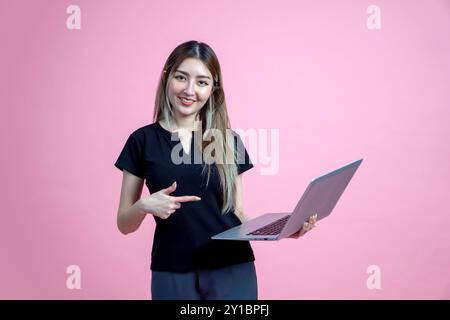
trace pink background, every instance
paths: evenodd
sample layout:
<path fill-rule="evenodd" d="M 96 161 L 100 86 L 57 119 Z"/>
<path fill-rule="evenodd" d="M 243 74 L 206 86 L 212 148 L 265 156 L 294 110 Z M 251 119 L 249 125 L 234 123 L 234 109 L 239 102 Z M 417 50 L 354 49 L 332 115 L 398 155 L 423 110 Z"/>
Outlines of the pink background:
<path fill-rule="evenodd" d="M 0 134 L 1 148 L 0 299 L 150 299 L 150 253 L 155 221 L 149 216 L 137 232 L 124 237 L 115 227 L 122 175 L 113 165 L 130 132 L 152 122 L 153 106 L 158 76 L 168 55 L 179 43 L 194 39 L 208 43 L 216 52 L 221 63 L 228 106 L 233 128 L 280 129 L 280 170 L 275 176 L 260 175 L 261 163 L 244 175 L 244 202 L 247 215 L 255 216 L 272 211 L 291 211 L 311 179 L 357 159 L 365 159 L 330 217 L 305 237 L 273 243 L 252 243 L 256 258 L 260 299 L 450 299 L 450 167 L 449 162 L 450 5 L 449 1 L 258 1 L 12 1 L 0 0 L 0 91 L 1 101 Z M 66 267 L 77 264 L 81 269 L 81 290 L 66 289 Z M 81 30 L 66 29 L 67 7 L 73 3 L 81 7 Z M 366 28 L 367 6 L 374 4 L 381 8 L 381 31 Z M 380 266 L 382 289 L 369 290 L 366 285 L 369 265 Z"/>

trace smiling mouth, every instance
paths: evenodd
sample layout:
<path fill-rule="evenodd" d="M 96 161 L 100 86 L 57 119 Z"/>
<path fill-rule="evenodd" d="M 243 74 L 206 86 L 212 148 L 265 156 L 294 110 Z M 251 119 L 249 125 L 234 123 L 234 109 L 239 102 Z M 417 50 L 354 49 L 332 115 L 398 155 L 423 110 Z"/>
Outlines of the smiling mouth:
<path fill-rule="evenodd" d="M 186 99 L 181 97 L 178 97 L 179 100 L 183 105 L 188 106 L 192 105 L 195 101 L 190 99 Z"/>

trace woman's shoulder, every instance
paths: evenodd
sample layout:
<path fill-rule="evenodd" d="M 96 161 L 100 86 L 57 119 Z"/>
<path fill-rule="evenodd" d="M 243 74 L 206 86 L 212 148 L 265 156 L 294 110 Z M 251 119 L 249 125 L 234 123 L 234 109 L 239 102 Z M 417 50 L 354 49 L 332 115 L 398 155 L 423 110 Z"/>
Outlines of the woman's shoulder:
<path fill-rule="evenodd" d="M 139 140 L 148 139 L 154 136 L 155 132 L 158 131 L 158 126 L 157 122 L 149 124 L 140 127 L 131 132 L 131 136 Z"/>
<path fill-rule="evenodd" d="M 231 128 L 227 129 L 229 133 L 227 134 L 229 134 L 228 138 L 234 139 L 235 143 L 240 143 L 242 140 L 240 133 L 241 130 L 240 129 L 236 129 Z"/>
<path fill-rule="evenodd" d="M 151 131 L 155 131 L 157 129 L 158 125 L 158 123 L 156 122 L 148 124 L 147 124 L 136 129 L 131 133 L 134 135 L 141 135 Z"/>

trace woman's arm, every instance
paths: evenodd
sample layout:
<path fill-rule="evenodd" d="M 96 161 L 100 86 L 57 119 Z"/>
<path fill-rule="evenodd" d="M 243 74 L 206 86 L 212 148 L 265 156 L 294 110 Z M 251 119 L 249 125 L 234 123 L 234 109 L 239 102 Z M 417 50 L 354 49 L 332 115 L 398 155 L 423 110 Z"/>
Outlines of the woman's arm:
<path fill-rule="evenodd" d="M 143 190 L 144 180 L 132 174 L 125 170 L 123 170 L 123 176 L 120 199 L 117 217 L 117 226 L 121 233 L 126 234 L 136 231 L 140 226 L 146 215 L 141 209 L 139 201 Z"/>
<path fill-rule="evenodd" d="M 246 216 L 244 212 L 243 205 L 243 193 L 242 178 L 242 174 L 241 174 L 236 177 L 235 185 L 236 183 L 236 188 L 235 209 L 235 213 L 239 219 L 243 222 L 247 221 L 251 218 L 250 217 Z"/>
<path fill-rule="evenodd" d="M 181 207 L 181 203 L 202 200 L 197 196 L 170 196 L 170 193 L 174 192 L 177 186 L 176 182 L 167 188 L 158 191 L 144 198 L 140 198 L 143 189 L 144 179 L 137 177 L 123 169 L 123 180 L 120 201 L 117 218 L 117 224 L 118 228 L 123 234 L 127 234 L 136 231 L 139 227 L 147 214 L 151 214 L 162 219 L 168 219 L 175 211 Z"/>

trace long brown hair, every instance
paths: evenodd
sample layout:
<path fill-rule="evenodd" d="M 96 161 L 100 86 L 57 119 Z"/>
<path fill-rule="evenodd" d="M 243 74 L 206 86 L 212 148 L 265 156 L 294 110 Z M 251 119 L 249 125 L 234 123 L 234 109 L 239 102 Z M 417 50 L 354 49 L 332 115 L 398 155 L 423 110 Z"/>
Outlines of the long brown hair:
<path fill-rule="evenodd" d="M 211 73 L 213 78 L 213 86 L 211 94 L 209 98 L 198 114 L 202 129 L 202 141 L 197 141 L 197 149 L 202 150 L 214 141 L 217 147 L 215 157 L 219 156 L 223 161 L 214 163 L 219 174 L 222 199 L 221 207 L 222 213 L 226 213 L 230 210 L 234 209 L 236 196 L 236 185 L 235 183 L 238 171 L 236 163 L 237 157 L 234 146 L 234 131 L 226 129 L 231 129 L 225 99 L 220 65 L 217 57 L 211 47 L 204 43 L 196 41 L 188 41 L 177 46 L 168 57 L 161 74 L 155 100 L 154 121 L 162 121 L 170 128 L 172 128 L 173 114 L 172 107 L 168 95 L 168 84 L 178 66 L 187 58 L 194 58 L 202 61 Z M 212 159 L 208 158 L 208 154 L 204 154 L 205 162 L 202 173 L 204 175 L 207 167 L 208 171 L 207 184 L 208 185 L 211 172 Z M 220 132 L 223 139 L 215 140 L 218 136 L 212 136 L 212 132 L 216 130 Z M 235 161 L 229 161 L 230 157 Z M 240 211 L 235 213 L 239 215 Z"/>

